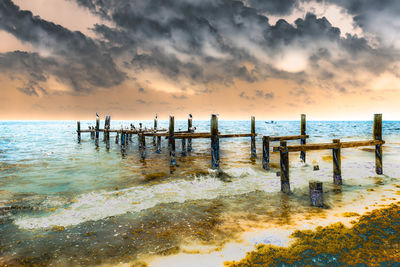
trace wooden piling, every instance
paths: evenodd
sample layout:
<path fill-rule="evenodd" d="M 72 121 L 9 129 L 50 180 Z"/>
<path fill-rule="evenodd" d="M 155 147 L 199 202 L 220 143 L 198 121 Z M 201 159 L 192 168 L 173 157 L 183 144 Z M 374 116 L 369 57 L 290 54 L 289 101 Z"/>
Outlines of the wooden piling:
<path fill-rule="evenodd" d="M 318 207 L 322 207 L 324 206 L 323 201 L 323 183 L 318 181 L 314 182 L 311 182 L 310 180 L 309 185 L 310 197 L 311 205 L 314 206 Z"/>
<path fill-rule="evenodd" d="M 157 129 L 158 120 L 157 122 L 158 117 L 156 113 L 154 121 L 154 129 L 155 133 Z M 156 146 L 156 136 L 153 136 L 153 146 Z"/>
<path fill-rule="evenodd" d="M 282 148 L 282 150 L 280 150 L 280 167 L 281 187 L 281 191 L 285 193 L 290 193 L 289 173 L 289 153 L 287 149 L 287 143 L 286 141 L 282 141 L 281 140 L 280 145 Z"/>
<path fill-rule="evenodd" d="M 170 166 L 172 167 L 176 166 L 175 146 L 174 127 L 174 116 L 170 116 L 169 119 L 169 135 L 168 140 L 169 146 L 168 144 L 169 149 L 170 159 Z"/>
<path fill-rule="evenodd" d="M 106 117 L 105 129 L 104 136 L 105 134 L 106 148 L 108 151 L 110 148 L 110 132 L 109 134 L 110 126 L 110 122 L 111 118 L 108 114 Z"/>
<path fill-rule="evenodd" d="M 182 150 L 181 154 L 182 156 L 186 156 L 187 154 L 186 139 L 187 138 L 182 138 Z"/>
<path fill-rule="evenodd" d="M 342 185 L 341 165 L 341 149 L 340 147 L 338 148 L 334 148 L 332 149 L 333 153 L 332 158 L 333 156 L 333 176 L 334 184 L 337 185 Z M 340 139 L 333 139 L 333 143 L 340 143 Z"/>
<path fill-rule="evenodd" d="M 373 139 L 381 141 L 382 139 L 382 114 L 374 114 L 373 133 Z M 378 143 L 375 147 L 375 163 L 376 173 L 379 175 L 383 174 L 382 157 L 382 145 Z"/>
<path fill-rule="evenodd" d="M 118 144 L 119 142 L 119 134 L 117 131 L 115 139 L 115 143 Z"/>
<path fill-rule="evenodd" d="M 192 114 L 189 114 L 188 123 L 188 132 L 193 132 L 192 127 Z M 187 141 L 187 151 L 190 152 L 192 151 L 192 138 L 188 138 Z"/>
<path fill-rule="evenodd" d="M 300 129 L 301 135 L 306 135 L 306 116 L 305 114 L 301 114 L 301 125 Z M 300 153 L 300 157 L 303 162 L 306 162 L 306 153 L 305 151 L 301 151 Z M 305 145 L 306 143 L 306 138 L 302 138 L 301 140 L 300 138 L 301 145 Z"/>
<path fill-rule="evenodd" d="M 121 151 L 125 151 L 126 141 L 126 135 L 124 131 L 122 129 L 121 132 Z"/>
<path fill-rule="evenodd" d="M 80 121 L 77 121 L 77 138 L 79 144 L 81 141 L 81 132 Z"/>
<path fill-rule="evenodd" d="M 94 130 L 93 132 L 94 128 L 94 127 L 89 126 L 90 133 L 90 137 L 93 141 L 95 135 Z"/>
<path fill-rule="evenodd" d="M 96 112 L 96 127 L 95 131 L 96 129 L 95 138 L 95 144 L 97 148 L 99 145 L 99 133 L 100 119 L 98 115 L 97 114 Z"/>
<path fill-rule="evenodd" d="M 157 136 L 156 151 L 156 153 L 160 154 L 161 152 L 161 136 Z"/>
<path fill-rule="evenodd" d="M 219 156 L 219 146 L 218 127 L 218 120 L 217 115 L 213 114 L 212 113 L 210 126 L 211 138 L 211 168 L 214 169 L 219 169 L 219 163 L 220 165 Z"/>
<path fill-rule="evenodd" d="M 146 143 L 145 136 L 142 134 L 140 134 L 138 135 L 139 139 L 139 149 L 141 156 L 142 159 L 144 159 L 146 155 Z"/>
<path fill-rule="evenodd" d="M 256 159 L 256 146 L 255 137 L 256 139 L 255 130 L 255 118 L 253 115 L 251 118 L 251 157 L 252 159 Z"/>
<path fill-rule="evenodd" d="M 269 164 L 270 157 L 269 150 L 270 137 L 268 136 L 263 136 L 263 154 L 262 163 L 263 169 L 268 170 L 270 169 Z"/>

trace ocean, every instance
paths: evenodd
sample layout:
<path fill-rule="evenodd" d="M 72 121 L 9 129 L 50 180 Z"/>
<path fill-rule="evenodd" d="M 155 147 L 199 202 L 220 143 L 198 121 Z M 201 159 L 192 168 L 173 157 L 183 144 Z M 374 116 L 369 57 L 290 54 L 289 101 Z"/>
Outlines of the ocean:
<path fill-rule="evenodd" d="M 82 133 L 82 143 L 77 142 L 76 121 L 1 121 L 0 129 L 0 264 L 30 265 L 34 264 L 59 266 L 88 265 L 147 264 L 151 266 L 187 266 L 188 262 L 193 266 L 221 266 L 223 261 L 239 259 L 256 244 L 265 243 L 284 245 L 291 241 L 287 236 L 295 229 L 309 229 L 337 221 L 350 223 L 353 218 L 342 214 L 351 212 L 361 214 L 374 207 L 395 202 L 398 196 L 400 169 L 400 121 L 383 121 L 383 138 L 386 142 L 383 149 L 383 175 L 375 174 L 375 155 L 372 147 L 342 149 L 342 186 L 333 185 L 332 150 L 308 151 L 305 164 L 300 161 L 298 152 L 289 153 L 291 195 L 280 193 L 280 178 L 276 175 L 279 165 L 279 153 L 271 153 L 271 170 L 267 171 L 262 168 L 262 135 L 300 135 L 300 121 L 278 121 L 274 124 L 256 120 L 256 132 L 257 160 L 250 160 L 250 138 L 220 139 L 220 167 L 230 178 L 221 180 L 211 168 L 210 139 L 193 139 L 193 151 L 185 157 L 181 156 L 181 142 L 176 140 L 177 169 L 170 174 L 167 140 L 162 138 L 161 154 L 156 154 L 151 137 L 146 138 L 146 159 L 141 159 L 136 135 L 123 154 L 114 140 L 115 134 L 111 132 L 111 147 L 107 152 L 101 132 L 98 149 L 88 133 Z M 338 137 L 341 141 L 372 140 L 372 121 L 307 121 L 307 143 L 331 142 Z M 312 179 L 324 182 L 325 208 L 310 207 L 308 185 Z M 250 133 L 250 119 L 245 121 L 231 121 L 219 120 L 219 132 L 224 133 Z M 209 132 L 210 122 L 193 120 L 197 132 Z M 112 121 L 111 128 L 127 127 L 131 122 L 137 127 L 138 121 Z M 187 129 L 187 120 L 175 122 L 175 131 Z M 81 121 L 81 130 L 94 125 L 94 121 Z M 158 120 L 158 127 L 168 129 L 168 120 Z M 152 128 L 154 121 L 142 121 L 144 127 Z M 313 165 L 319 165 L 319 171 L 314 171 Z M 300 144 L 299 139 L 287 144 Z"/>

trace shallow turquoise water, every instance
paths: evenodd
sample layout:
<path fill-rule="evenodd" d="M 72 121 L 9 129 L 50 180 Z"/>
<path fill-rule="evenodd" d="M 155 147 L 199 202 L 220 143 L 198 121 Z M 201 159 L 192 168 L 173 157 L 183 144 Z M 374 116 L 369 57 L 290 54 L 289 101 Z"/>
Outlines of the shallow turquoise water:
<path fill-rule="evenodd" d="M 299 135 L 300 126 L 298 121 L 280 121 L 275 124 L 268 124 L 263 121 L 256 121 L 258 159 L 255 163 L 250 160 L 250 138 L 221 139 L 221 167 L 230 177 L 230 182 L 219 180 L 210 169 L 210 139 L 193 139 L 193 153 L 185 157 L 180 157 L 180 141 L 176 141 L 178 169 L 170 174 L 166 139 L 162 139 L 162 154 L 156 154 L 151 138 L 147 138 L 147 159 L 141 160 L 136 136 L 124 155 L 114 140 L 114 134 L 111 134 L 111 149 L 106 151 L 102 133 L 100 136 L 100 147 L 96 149 L 89 133 L 82 133 L 82 142 L 77 144 L 76 121 L 0 121 L 0 205 L 3 209 L 0 214 L 1 255 L 0 261 L 17 262 L 25 257 L 28 261 L 48 264 L 84 264 L 93 259 L 98 263 L 130 260 L 140 258 L 142 254 L 157 253 L 179 246 L 182 238 L 193 240 L 201 239 L 189 225 L 204 222 L 196 227 L 210 235 L 208 242 L 215 243 L 231 238 L 228 233 L 219 236 L 215 234 L 216 228 L 241 213 L 251 214 L 265 208 L 260 217 L 281 210 L 279 177 L 275 176 L 276 168 L 268 172 L 261 169 L 261 135 Z M 291 166 L 291 185 L 294 193 L 288 204 L 297 213 L 309 213 L 307 190 L 309 179 L 319 179 L 331 188 L 332 172 L 331 162 L 322 160 L 323 156 L 330 155 L 329 151 L 307 153 L 307 165 L 298 161 L 298 152 L 290 156 Z M 342 152 L 342 163 L 344 184 L 342 202 L 349 203 L 360 194 L 368 198 L 368 193 L 359 190 L 376 186 L 377 177 L 374 172 L 374 154 L 360 149 L 347 149 Z M 372 138 L 372 121 L 352 121 L 342 122 L 307 121 L 308 143 L 329 142 L 336 137 L 342 140 L 366 140 Z M 383 185 L 395 184 L 399 176 L 400 164 L 397 160 L 400 150 L 400 121 L 383 121 L 383 135 L 385 140 Z M 227 121 L 219 120 L 220 133 L 249 133 L 250 121 Z M 193 125 L 197 127 L 197 132 L 209 131 L 209 121 L 194 121 Z M 138 125 L 137 121 L 112 121 L 111 128 L 127 127 L 131 123 Z M 175 130 L 187 128 L 186 121 L 175 121 Z M 327 203 L 335 209 L 334 197 L 327 194 Z M 312 160 L 320 164 L 320 171 L 312 172 Z M 132 229 L 147 229 L 137 237 L 132 234 Z M 82 121 L 82 129 L 94 125 L 94 121 Z M 168 128 L 168 121 L 159 121 L 159 128 Z M 170 231 L 177 231 L 164 240 L 159 239 Z M 153 121 L 143 121 L 144 127 L 152 127 Z M 208 223 L 210 219 L 218 221 L 211 228 Z M 278 155 L 272 155 L 272 162 L 278 162 Z M 280 219 L 287 220 L 290 215 L 283 214 Z M 152 228 L 148 225 L 149 221 L 156 225 Z M 56 231 L 54 227 L 61 227 L 63 231 Z M 221 208 L 208 211 L 216 205 Z"/>

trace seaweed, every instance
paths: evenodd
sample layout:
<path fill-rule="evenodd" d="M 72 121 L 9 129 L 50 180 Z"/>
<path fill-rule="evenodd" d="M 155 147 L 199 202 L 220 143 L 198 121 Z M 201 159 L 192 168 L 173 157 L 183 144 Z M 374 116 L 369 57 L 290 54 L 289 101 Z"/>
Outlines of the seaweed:
<path fill-rule="evenodd" d="M 254 251 L 248 252 L 245 258 L 237 262 L 225 262 L 225 266 L 233 267 L 256 266 L 317 265 L 366 265 L 371 266 L 380 265 L 384 265 L 400 261 L 400 205 L 393 204 L 388 207 L 374 210 L 360 217 L 351 228 L 346 227 L 341 223 L 337 223 L 324 227 L 319 226 L 313 231 L 310 230 L 296 231 L 291 235 L 296 240 L 288 247 L 281 247 L 264 244 L 258 245 Z"/>

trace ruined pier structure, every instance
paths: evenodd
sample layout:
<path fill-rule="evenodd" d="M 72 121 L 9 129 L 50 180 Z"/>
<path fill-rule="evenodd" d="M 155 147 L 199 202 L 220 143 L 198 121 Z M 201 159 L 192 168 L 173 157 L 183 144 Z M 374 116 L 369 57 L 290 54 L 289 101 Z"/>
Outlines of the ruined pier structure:
<path fill-rule="evenodd" d="M 119 143 L 119 136 L 121 136 L 121 151 L 124 153 L 128 143 L 132 141 L 132 135 L 138 135 L 139 150 L 142 158 L 146 158 L 146 137 L 153 137 L 153 146 L 156 146 L 156 153 L 161 153 L 161 137 L 168 138 L 168 148 L 171 168 L 175 168 L 176 164 L 176 139 L 181 139 L 181 155 L 186 156 L 188 152 L 192 152 L 192 139 L 203 138 L 211 139 L 211 168 L 220 170 L 219 138 L 226 138 L 250 137 L 250 154 L 252 159 L 257 159 L 256 146 L 255 116 L 251 116 L 251 122 L 250 133 L 226 134 L 220 133 L 218 129 L 218 117 L 214 114 L 211 115 L 210 127 L 210 132 L 195 132 L 196 128 L 193 126 L 192 115 L 189 115 L 188 122 L 188 127 L 186 131 L 175 131 L 175 125 L 174 116 L 169 117 L 169 129 L 158 129 L 157 114 L 154 120 L 154 126 L 152 129 L 142 128 L 141 122 L 138 130 L 132 123 L 129 129 L 110 129 L 111 116 L 106 116 L 103 130 L 100 127 L 100 118 L 96 113 L 96 122 L 95 126 L 85 130 L 81 130 L 80 121 L 77 122 L 77 134 L 78 142 L 81 142 L 81 133 L 90 133 L 92 139 L 95 139 L 95 145 L 99 147 L 99 133 L 103 131 L 107 150 L 110 148 L 110 133 L 116 133 L 115 139 L 115 143 Z M 307 144 L 306 139 L 310 137 L 306 133 L 306 115 L 302 113 L 300 125 L 300 135 L 284 136 L 262 136 L 262 167 L 266 170 L 270 170 L 270 143 L 276 141 L 280 141 L 279 146 L 274 146 L 272 151 L 280 153 L 280 167 L 281 191 L 285 193 L 290 193 L 289 167 L 289 152 L 300 152 L 300 157 L 303 162 L 306 162 L 306 151 L 331 149 L 333 161 L 333 183 L 336 185 L 342 185 L 341 163 L 341 149 L 346 148 L 366 146 L 375 146 L 375 170 L 378 175 L 383 174 L 382 161 L 382 146 L 385 142 L 382 138 L 382 114 L 374 114 L 373 135 L 372 140 L 341 142 L 340 139 L 333 139 L 331 143 L 325 143 Z M 310 182 L 310 195 L 312 205 L 319 206 L 323 206 L 322 186 L 322 182 Z M 287 140 L 300 140 L 300 145 L 287 145 Z"/>

